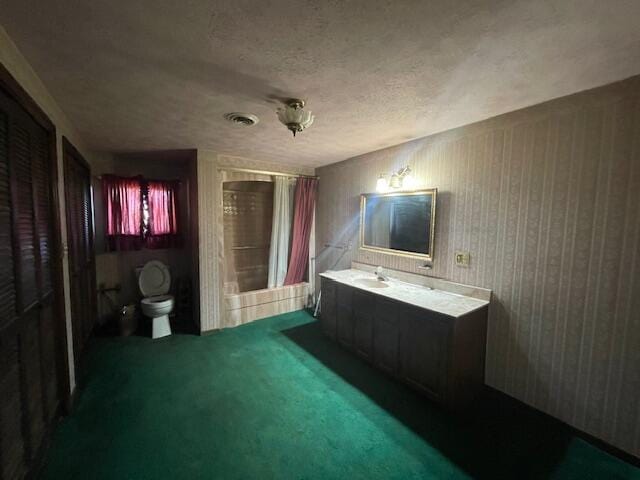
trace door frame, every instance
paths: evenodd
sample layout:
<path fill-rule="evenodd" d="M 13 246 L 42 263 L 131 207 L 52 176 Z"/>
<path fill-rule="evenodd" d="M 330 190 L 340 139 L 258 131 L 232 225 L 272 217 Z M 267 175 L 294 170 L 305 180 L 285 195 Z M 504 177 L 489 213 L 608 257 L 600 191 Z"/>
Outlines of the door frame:
<path fill-rule="evenodd" d="M 4 64 L 0 61 L 0 88 L 11 97 L 47 132 L 48 138 L 50 159 L 49 168 L 53 230 L 53 255 L 51 256 L 53 265 L 54 312 L 57 317 L 56 328 L 56 356 L 58 375 L 58 393 L 62 407 L 68 413 L 71 395 L 65 300 L 64 289 L 63 260 L 64 261 L 60 205 L 58 168 L 57 135 L 56 127 L 47 115 L 7 69 Z"/>
<path fill-rule="evenodd" d="M 92 259 L 91 262 L 91 273 L 93 281 L 91 284 L 91 293 L 93 300 L 94 311 L 92 313 L 94 326 L 97 319 L 97 312 L 96 308 L 97 304 L 96 265 L 95 240 L 94 208 L 93 191 L 91 190 L 90 195 L 90 216 L 91 227 L 89 232 L 90 250 Z M 89 174 L 89 186 L 91 187 L 91 166 L 74 145 L 70 142 L 66 136 L 62 136 L 62 158 L 63 168 L 66 170 L 67 157 L 70 156 L 88 170 Z M 80 362 L 82 352 L 76 352 L 74 347 L 74 366 L 77 372 Z M 71 277 L 71 260 L 68 253 L 69 275 L 69 290 L 71 296 L 73 283 Z M 74 312 L 70 304 L 71 329 L 73 336 L 73 318 Z M 65 201 L 65 214 L 68 214 L 67 204 L 66 206 L 67 184 L 64 185 Z M 69 243 L 69 237 L 68 233 L 69 225 L 67 221 L 67 250 Z"/>

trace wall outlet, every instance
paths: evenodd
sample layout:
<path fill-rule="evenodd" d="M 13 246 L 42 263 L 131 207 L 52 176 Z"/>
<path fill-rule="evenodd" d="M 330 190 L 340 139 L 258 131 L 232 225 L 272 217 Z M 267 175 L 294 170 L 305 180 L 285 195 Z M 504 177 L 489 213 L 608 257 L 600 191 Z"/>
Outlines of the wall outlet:
<path fill-rule="evenodd" d="M 469 252 L 457 251 L 454 257 L 456 266 L 463 267 L 469 267 L 470 261 L 470 254 Z"/>

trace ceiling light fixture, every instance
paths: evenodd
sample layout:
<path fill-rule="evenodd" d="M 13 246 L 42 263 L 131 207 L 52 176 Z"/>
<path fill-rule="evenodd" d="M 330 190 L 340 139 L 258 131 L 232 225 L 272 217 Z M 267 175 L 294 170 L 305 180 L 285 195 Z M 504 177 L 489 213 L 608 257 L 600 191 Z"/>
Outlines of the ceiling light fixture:
<path fill-rule="evenodd" d="M 304 110 L 305 102 L 299 99 L 290 99 L 285 102 L 285 105 L 277 110 L 277 114 L 280 121 L 283 124 L 292 132 L 295 138 L 297 132 L 301 132 L 313 124 L 314 116 L 310 110 Z"/>
<path fill-rule="evenodd" d="M 416 181 L 412 175 L 410 167 L 406 166 L 401 168 L 396 172 L 392 173 L 388 182 L 385 174 L 381 174 L 377 180 L 376 185 L 376 191 L 383 193 L 390 190 L 407 189 L 415 188 L 416 184 Z"/>

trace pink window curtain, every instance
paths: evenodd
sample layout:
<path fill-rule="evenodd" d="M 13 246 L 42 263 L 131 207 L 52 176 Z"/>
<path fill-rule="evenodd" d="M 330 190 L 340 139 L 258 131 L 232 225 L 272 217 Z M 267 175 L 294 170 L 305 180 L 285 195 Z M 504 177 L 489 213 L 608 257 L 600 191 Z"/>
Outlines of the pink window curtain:
<path fill-rule="evenodd" d="M 301 177 L 297 179 L 295 195 L 295 209 L 293 223 L 293 229 L 291 251 L 288 269 L 284 285 L 289 285 L 305 281 L 309 259 L 309 244 L 310 240 L 318 181 L 316 178 L 305 178 Z"/>
<path fill-rule="evenodd" d="M 178 232 L 177 214 L 178 204 L 178 197 L 179 181 L 148 181 L 147 186 L 148 230 L 146 238 L 146 247 L 154 249 L 179 247 L 181 244 L 181 237 Z"/>
<path fill-rule="evenodd" d="M 105 212 L 107 245 L 107 250 L 137 250 L 143 247 L 142 221 L 142 200 L 141 181 L 140 177 L 125 178 L 112 175 L 104 175 L 102 178 L 103 196 Z"/>

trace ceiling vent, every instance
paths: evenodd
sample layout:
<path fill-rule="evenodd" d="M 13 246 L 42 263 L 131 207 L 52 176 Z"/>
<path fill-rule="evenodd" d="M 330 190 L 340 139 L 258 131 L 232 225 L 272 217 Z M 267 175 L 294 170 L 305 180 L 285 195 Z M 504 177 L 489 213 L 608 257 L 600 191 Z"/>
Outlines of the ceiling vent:
<path fill-rule="evenodd" d="M 224 115 L 225 119 L 237 125 L 246 126 L 252 126 L 258 123 L 259 121 L 258 117 L 252 114 L 247 113 L 231 112 L 233 113 L 228 113 Z"/>

